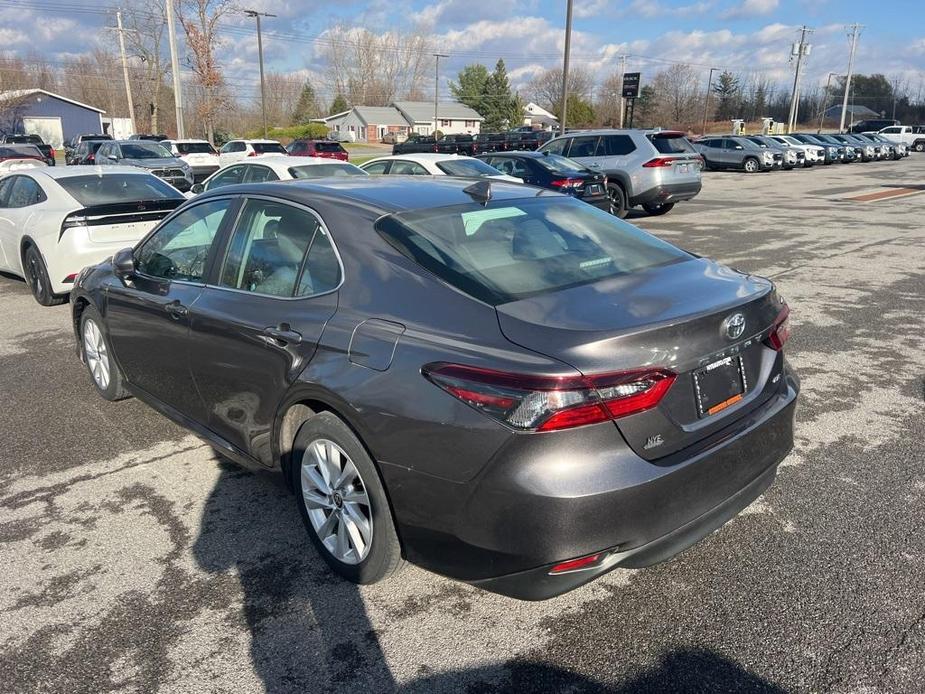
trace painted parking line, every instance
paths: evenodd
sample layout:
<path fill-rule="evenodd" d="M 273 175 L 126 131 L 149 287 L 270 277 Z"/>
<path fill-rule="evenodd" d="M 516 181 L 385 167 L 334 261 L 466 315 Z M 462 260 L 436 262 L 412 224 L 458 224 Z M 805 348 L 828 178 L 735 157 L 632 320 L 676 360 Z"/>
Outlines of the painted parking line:
<path fill-rule="evenodd" d="M 912 188 L 896 188 L 869 193 L 867 193 L 857 196 L 845 198 L 845 200 L 860 202 L 874 202 L 889 199 L 908 196 L 923 192 L 925 188 L 917 187 Z"/>

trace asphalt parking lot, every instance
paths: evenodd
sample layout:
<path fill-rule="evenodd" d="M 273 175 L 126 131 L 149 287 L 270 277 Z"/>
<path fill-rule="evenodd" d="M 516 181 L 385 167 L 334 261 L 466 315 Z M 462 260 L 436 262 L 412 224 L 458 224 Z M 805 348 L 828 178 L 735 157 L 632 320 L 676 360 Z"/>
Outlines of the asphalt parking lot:
<path fill-rule="evenodd" d="M 68 306 L 41 308 L 19 280 L 0 279 L 0 692 L 462 692 L 593 691 L 922 692 L 925 652 L 925 154 L 904 161 L 836 166 L 772 174 L 708 173 L 701 196 L 660 218 L 640 215 L 631 221 L 689 250 L 774 279 L 791 304 L 795 332 L 787 350 L 804 383 L 795 448 L 773 487 L 741 516 L 698 545 L 665 564 L 642 571 L 618 571 L 561 598 L 539 603 L 516 602 L 410 568 L 388 583 L 359 588 L 334 578 L 310 546 L 293 501 L 277 477 L 246 472 L 217 458 L 210 448 L 135 400 L 110 404 L 97 397 L 74 351 Z"/>

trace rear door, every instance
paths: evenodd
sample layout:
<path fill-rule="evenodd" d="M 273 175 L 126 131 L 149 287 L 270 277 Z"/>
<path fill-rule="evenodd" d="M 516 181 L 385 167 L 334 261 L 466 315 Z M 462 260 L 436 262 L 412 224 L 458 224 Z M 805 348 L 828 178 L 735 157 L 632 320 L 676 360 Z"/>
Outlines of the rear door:
<path fill-rule="evenodd" d="M 130 282 L 112 282 L 107 295 L 106 307 L 109 336 L 115 358 L 128 382 L 183 415 L 204 426 L 209 416 L 193 382 L 189 366 L 189 314 L 203 290 L 206 273 L 214 257 L 213 242 L 228 219 L 232 218 L 236 202 L 231 198 L 213 198 L 186 207 L 167 220 L 135 249 L 136 275 Z"/>
<path fill-rule="evenodd" d="M 0 180 L 0 265 L 4 269 L 19 274 L 21 270 L 18 251 L 21 235 L 21 231 L 15 222 L 16 212 L 9 207 L 9 199 L 15 180 L 18 176 L 6 176 Z"/>
<path fill-rule="evenodd" d="M 328 319 L 335 313 L 342 270 L 330 236 L 320 216 L 309 208 L 274 199 L 252 196 L 248 197 L 200 298 L 191 307 L 191 368 L 209 414 L 209 427 L 232 445 L 271 465 L 270 437 L 280 399 L 312 357 Z"/>

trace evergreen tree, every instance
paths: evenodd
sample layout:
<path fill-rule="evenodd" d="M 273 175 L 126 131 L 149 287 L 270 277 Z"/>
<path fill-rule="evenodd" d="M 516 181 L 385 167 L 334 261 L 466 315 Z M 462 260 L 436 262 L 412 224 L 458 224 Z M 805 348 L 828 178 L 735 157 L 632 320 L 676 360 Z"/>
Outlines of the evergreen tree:
<path fill-rule="evenodd" d="M 306 81 L 303 87 L 291 119 L 292 123 L 296 125 L 307 124 L 312 118 L 317 117 L 320 113 L 315 92 L 310 83 Z"/>
<path fill-rule="evenodd" d="M 451 92 L 458 101 L 477 111 L 480 115 L 485 116 L 486 98 L 490 76 L 488 69 L 483 64 L 475 63 L 464 67 L 458 74 L 458 83 L 451 82 L 449 86 Z"/>
<path fill-rule="evenodd" d="M 728 71 L 723 71 L 720 75 L 716 84 L 713 85 L 713 92 L 717 98 L 717 116 L 719 120 L 727 120 L 737 117 L 738 103 L 738 95 L 740 88 L 739 80 L 735 75 Z"/>
<path fill-rule="evenodd" d="M 512 94 L 510 85 L 503 59 L 499 59 L 496 64 L 495 69 L 488 79 L 486 87 L 485 112 L 480 113 L 486 119 L 482 127 L 488 130 L 498 130 L 520 126 L 523 121 L 522 105 L 518 96 Z"/>
<path fill-rule="evenodd" d="M 337 94 L 331 104 L 328 115 L 332 115 L 346 111 L 350 109 L 346 99 L 342 94 Z"/>

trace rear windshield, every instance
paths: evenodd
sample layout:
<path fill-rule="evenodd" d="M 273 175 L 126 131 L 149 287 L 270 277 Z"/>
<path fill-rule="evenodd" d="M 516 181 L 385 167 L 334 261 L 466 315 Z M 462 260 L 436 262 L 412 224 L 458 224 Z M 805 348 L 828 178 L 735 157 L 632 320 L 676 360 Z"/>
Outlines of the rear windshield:
<path fill-rule="evenodd" d="M 154 142 L 139 141 L 134 143 L 124 143 L 120 145 L 123 158 L 145 159 L 156 158 L 171 158 L 173 155 L 163 146 Z"/>
<path fill-rule="evenodd" d="M 333 176 L 364 176 L 368 175 L 365 171 L 351 164 L 335 164 L 317 164 L 291 167 L 287 170 L 294 179 L 319 178 Z"/>
<path fill-rule="evenodd" d="M 202 153 L 211 154 L 215 153 L 214 148 L 207 142 L 197 143 L 173 143 L 177 150 L 181 155 L 192 154 L 198 154 Z"/>
<path fill-rule="evenodd" d="M 491 202 L 484 206 L 475 203 L 400 213 L 383 217 L 376 225 L 377 231 L 400 252 L 451 285 L 482 301 L 496 305 L 689 259 L 688 254 L 590 205 L 567 197 L 548 197 Z"/>
<path fill-rule="evenodd" d="M 565 173 L 572 173 L 587 172 L 588 168 L 578 163 L 561 155 L 551 154 L 546 154 L 545 156 L 537 158 L 536 161 L 549 171 Z"/>
<path fill-rule="evenodd" d="M 25 143 L 44 144 L 40 137 L 36 135 L 15 135 L 7 137 L 8 143 Z"/>
<path fill-rule="evenodd" d="M 447 175 L 465 177 L 476 177 L 499 176 L 501 172 L 481 160 L 473 159 L 461 159 L 459 160 L 445 160 L 436 162 L 436 166 Z"/>
<path fill-rule="evenodd" d="M 81 204 L 85 206 L 123 202 L 160 200 L 161 199 L 186 199 L 179 191 L 152 174 L 114 174 L 97 174 L 58 178 L 57 183 Z"/>
<path fill-rule="evenodd" d="M 335 142 L 319 142 L 314 142 L 314 147 L 316 151 L 323 152 L 344 152 L 346 151 L 339 143 Z"/>
<path fill-rule="evenodd" d="M 252 146 L 255 152 L 259 154 L 274 153 L 287 154 L 285 149 L 280 143 L 252 143 Z"/>
<path fill-rule="evenodd" d="M 39 149 L 33 145 L 23 144 L 18 144 L 11 146 L 0 146 L 0 159 L 7 159 L 23 157 L 41 157 L 41 153 Z"/>
<path fill-rule="evenodd" d="M 691 153 L 696 152 L 684 136 L 674 134 L 668 135 L 655 134 L 648 136 L 650 140 L 658 152 L 664 154 Z"/>

